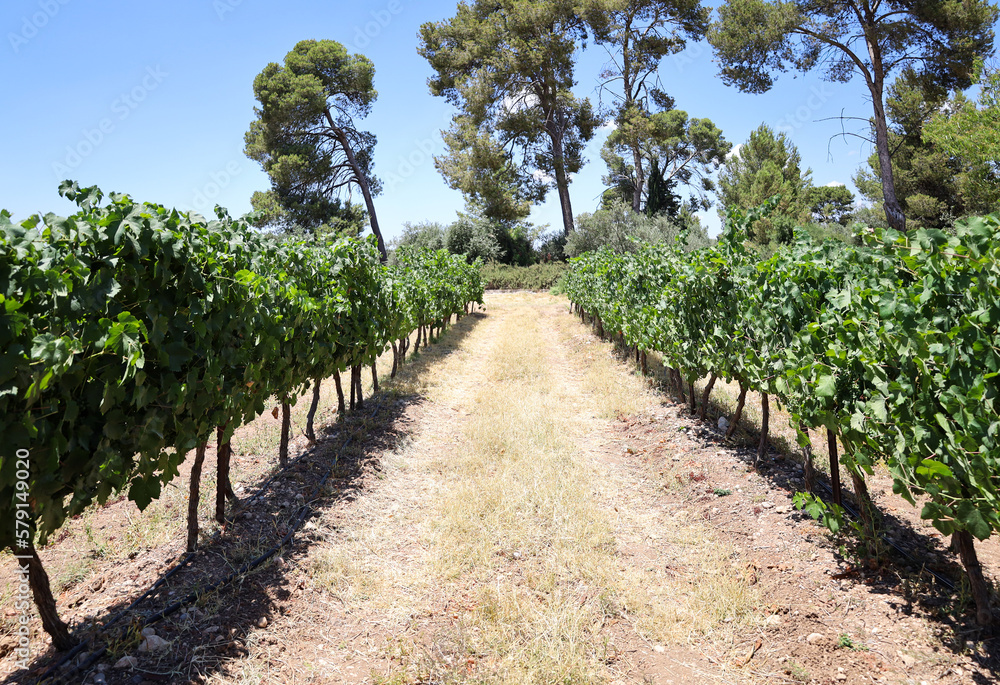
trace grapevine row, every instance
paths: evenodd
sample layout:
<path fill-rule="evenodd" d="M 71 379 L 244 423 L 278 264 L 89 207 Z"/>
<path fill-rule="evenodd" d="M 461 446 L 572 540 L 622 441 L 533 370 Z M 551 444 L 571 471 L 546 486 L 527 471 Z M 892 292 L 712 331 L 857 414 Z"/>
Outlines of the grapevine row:
<path fill-rule="evenodd" d="M 792 247 L 761 262 L 745 246 L 748 229 L 773 203 L 745 214 L 731 213 L 717 245 L 687 253 L 682 245 L 644 246 L 631 255 L 602 250 L 576 258 L 565 285 L 572 303 L 594 318 L 601 332 L 617 336 L 638 351 L 654 350 L 662 354 L 665 364 L 688 383 L 694 408 L 694 380 L 709 377 L 708 392 L 717 377 L 740 384 L 739 414 L 748 391 L 761 392 L 763 424 L 761 454 L 766 446 L 769 397 L 777 398 L 788 410 L 808 456 L 808 428 L 824 428 L 845 447 L 840 460 L 852 479 L 867 533 L 874 536 L 878 516 L 865 489 L 865 477 L 878 462 L 889 466 L 896 492 L 912 503 L 922 502 L 921 516 L 953 540 L 969 576 L 980 624 L 992 621 L 988 589 L 975 553 L 973 539 L 986 540 L 1000 527 L 1000 216 L 973 218 L 957 226 L 955 236 L 932 229 L 905 234 L 874 230 L 856 247 L 830 242 L 818 246 L 802 235 Z M 816 500 L 798 497 L 816 517 L 836 518 Z"/>
<path fill-rule="evenodd" d="M 45 627 L 61 650 L 73 645 L 55 610 L 34 546 L 35 534 L 42 543 L 69 518 L 127 488 L 129 498 L 143 510 L 176 475 L 184 456 L 195 449 L 198 473 L 208 439 L 217 436 L 220 447 L 218 516 L 222 516 L 230 485 L 224 457 L 232 431 L 261 414 L 270 398 L 278 397 L 285 409 L 281 459 L 287 455 L 287 408 L 305 389 L 332 375 L 351 368 L 351 389 L 360 391 L 360 370 L 392 346 L 396 363 L 404 360 L 410 332 L 442 325 L 483 297 L 477 267 L 444 252 L 420 251 L 403 254 L 398 266 L 383 265 L 371 240 L 347 238 L 325 245 L 275 239 L 220 211 L 214 221 L 112 193 L 104 205 L 102 191 L 66 182 L 59 192 L 78 205 L 78 212 L 65 218 L 49 214 L 14 224 L 7 212 L 0 212 L 0 426 L 5 445 L 0 470 L 0 518 L 25 523 L 2 527 L 0 545 L 31 557 L 32 582 Z M 28 455 L 28 479 L 18 472 L 16 455 Z"/>

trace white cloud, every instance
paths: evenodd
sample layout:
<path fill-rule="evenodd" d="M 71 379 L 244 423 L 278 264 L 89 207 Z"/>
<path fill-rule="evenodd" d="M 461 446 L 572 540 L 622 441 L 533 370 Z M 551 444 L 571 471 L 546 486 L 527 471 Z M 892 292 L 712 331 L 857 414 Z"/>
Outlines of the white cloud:
<path fill-rule="evenodd" d="M 536 95 L 526 90 L 523 90 L 514 96 L 505 96 L 502 103 L 505 110 L 509 113 L 526 109 L 530 109 L 538 105 L 539 101 Z"/>
<path fill-rule="evenodd" d="M 609 120 L 600 125 L 600 130 L 605 131 L 609 131 L 609 132 L 617 130 L 617 124 L 613 120 Z"/>
<path fill-rule="evenodd" d="M 831 181 L 830 183 L 826 184 L 826 187 L 844 187 L 845 185 L 846 184 L 836 181 Z"/>
<path fill-rule="evenodd" d="M 535 169 L 532 173 L 533 178 L 537 181 L 550 184 L 555 183 L 556 179 L 552 176 L 547 174 L 541 170 Z"/>

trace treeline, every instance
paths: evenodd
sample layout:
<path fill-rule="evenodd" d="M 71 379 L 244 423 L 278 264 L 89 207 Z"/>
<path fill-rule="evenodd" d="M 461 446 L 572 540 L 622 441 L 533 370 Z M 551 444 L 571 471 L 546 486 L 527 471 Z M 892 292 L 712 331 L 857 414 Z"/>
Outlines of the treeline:
<path fill-rule="evenodd" d="M 228 442 L 235 429 L 257 417 L 274 397 L 284 406 L 280 459 L 285 462 L 289 435 L 289 405 L 311 385 L 315 392 L 306 433 L 311 437 L 320 381 L 334 375 L 344 410 L 340 373 L 350 369 L 351 408 L 361 403 L 361 371 L 391 347 L 395 366 L 405 360 L 411 332 L 418 331 L 417 345 L 483 297 L 478 265 L 437 250 L 402 250 L 395 266 L 382 265 L 374 240 L 342 239 L 327 244 L 276 239 L 224 214 L 211 221 L 113 193 L 104 204 L 102 191 L 66 182 L 59 191 L 79 206 L 77 213 L 65 218 L 49 214 L 13 224 L 7 212 L 0 212 L 0 422 L 5 447 L 0 472 L 0 517 L 15 523 L 0 532 L 0 545 L 30 557 L 31 582 L 45 627 L 60 650 L 73 645 L 65 625 L 59 620 L 35 547 L 71 517 L 123 490 L 142 510 L 178 475 L 179 465 L 189 452 L 196 451 L 191 494 L 197 495 L 197 477 L 208 440 L 217 439 L 220 451 L 216 517 L 224 521 L 226 499 L 232 496 L 228 473 Z M 191 498 L 188 549 L 197 544 L 197 496 Z"/>
<path fill-rule="evenodd" d="M 566 237 L 559 232 L 545 232 L 525 221 L 503 221 L 489 218 L 476 210 L 460 214 L 457 220 L 448 225 L 426 222 L 405 225 L 402 235 L 390 243 L 390 252 L 400 248 L 444 249 L 454 254 L 463 256 L 470 262 L 480 260 L 484 263 L 519 267 L 560 262 L 606 245 L 618 250 L 635 249 L 636 240 L 650 244 L 671 243 L 683 233 L 692 248 L 707 245 L 712 241 L 696 215 L 671 216 L 665 213 L 644 214 L 632 211 L 631 207 L 619 199 L 612 198 L 596 212 L 579 214 L 575 230 Z"/>
<path fill-rule="evenodd" d="M 697 0 L 584 0 L 576 2 L 502 0 L 459 3 L 453 17 L 421 25 L 418 50 L 434 71 L 428 83 L 431 94 L 445 98 L 457 110 L 444 134 L 445 152 L 434 160 L 445 181 L 493 219 L 522 219 L 553 190 L 558 196 L 564 236 L 576 229 L 569 183 L 587 162 L 583 152 L 601 129 L 610 130 L 600 155 L 607 166 L 605 199 L 623 199 L 635 212 L 691 213 L 709 207 L 717 190 L 725 210 L 749 208 L 778 193 L 784 202 L 774 216 L 796 221 L 807 199 L 796 154 L 770 134 L 769 150 L 753 144 L 766 164 L 739 164 L 741 156 L 712 120 L 683 111 L 659 66 L 672 55 L 680 68 L 688 42 L 709 41 L 722 81 L 747 93 L 767 93 L 783 72 L 819 70 L 829 82 L 863 82 L 869 104 L 860 136 L 874 144 L 870 170 L 858 184 L 888 226 L 904 231 L 908 220 L 930 227 L 947 213 L 977 211 L 978 201 L 998 190 L 995 78 L 983 78 L 982 61 L 993 56 L 998 7 L 988 0 L 967 0 L 961 3 L 903 3 L 884 13 L 858 0 L 830 3 L 728 0 L 713 8 Z M 805 92 L 794 120 L 779 122 L 778 135 L 791 131 L 824 102 L 825 96 Z M 597 74 L 578 75 L 581 53 L 593 45 L 606 52 L 608 59 Z M 957 178 L 959 202 L 947 202 L 930 182 L 935 174 Z M 920 169 L 927 156 L 910 152 L 926 143 L 941 151 L 929 173 Z M 977 107 L 959 95 L 979 79 L 986 94 Z M 578 94 L 578 81 L 591 82 L 602 98 L 598 105 Z M 742 171 L 752 172 L 757 182 L 742 186 Z M 980 145 L 960 144 L 961 139 L 976 140 Z M 841 203 L 842 194 L 825 199 Z M 747 196 L 764 193 L 756 202 Z"/>
<path fill-rule="evenodd" d="M 912 503 L 922 502 L 921 516 L 952 539 L 968 574 L 980 624 L 991 623 L 990 591 L 977 560 L 973 539 L 985 540 L 1000 529 L 1000 350 L 996 343 L 1000 329 L 1000 215 L 975 218 L 957 225 L 954 236 L 933 228 L 906 233 L 873 229 L 858 247 L 830 241 L 819 245 L 800 232 L 797 242 L 764 261 L 746 247 L 749 228 L 778 203 L 776 198 L 765 208 L 745 214 L 731 213 L 718 245 L 687 252 L 682 245 L 649 246 L 629 254 L 603 249 L 575 259 L 564 288 L 583 316 L 593 319 L 602 335 L 617 336 L 643 359 L 646 351 L 659 351 L 678 384 L 687 383 L 692 410 L 696 408 L 694 381 L 708 377 L 701 417 L 716 378 L 738 383 L 741 391 L 732 427 L 737 423 L 748 391 L 761 392 L 763 421 L 760 454 L 766 450 L 770 398 L 777 398 L 790 414 L 804 448 L 809 448 L 806 429 L 824 427 L 845 447 L 840 461 L 852 479 L 866 537 L 871 541 L 878 527 L 878 514 L 868 496 L 865 479 L 876 463 L 884 463 L 892 473 L 895 491 Z M 813 500 L 810 508 L 822 517 L 838 517 L 838 508 L 826 509 Z"/>

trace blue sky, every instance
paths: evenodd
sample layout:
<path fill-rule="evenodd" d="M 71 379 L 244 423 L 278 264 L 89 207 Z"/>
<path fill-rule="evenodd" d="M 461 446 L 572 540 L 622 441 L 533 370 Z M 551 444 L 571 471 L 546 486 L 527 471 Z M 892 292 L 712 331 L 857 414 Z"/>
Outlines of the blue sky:
<path fill-rule="evenodd" d="M 299 39 L 334 39 L 374 60 L 379 97 L 371 116 L 360 125 L 378 136 L 374 168 L 386 187 L 375 204 L 387 240 L 399 233 L 405 221 L 451 221 L 464 205 L 461 194 L 448 188 L 433 166 L 432 156 L 443 151 L 440 134 L 453 111 L 442 98 L 430 96 L 426 83 L 431 68 L 416 52 L 419 25 L 454 15 L 455 0 L 385 0 L 345 3 L 310 0 L 178 0 L 168 3 L 144 3 L 133 0 L 5 0 L 0 9 L 0 71 L 7 101 L 0 111 L 0 205 L 20 220 L 36 212 L 70 213 L 74 207 L 57 195 L 57 185 L 64 177 L 148 201 L 209 214 L 217 202 L 236 215 L 248 212 L 251 192 L 268 188 L 267 176 L 243 154 L 243 136 L 253 118 L 252 78 L 269 62 L 280 62 Z M 841 131 L 840 121 L 819 121 L 829 117 L 870 115 L 862 83 L 829 84 L 815 74 L 784 74 L 766 95 L 744 95 L 720 82 L 709 45 L 701 42 L 664 61 L 659 72 L 665 88 L 691 116 L 712 118 L 732 143 L 742 143 L 762 121 L 790 134 L 817 184 L 846 183 L 870 153 L 870 146 L 855 138 L 833 138 Z M 588 163 L 571 185 L 574 213 L 594 210 L 605 168 L 599 156 L 603 134 L 588 145 Z M 596 77 L 607 55 L 593 46 L 581 55 L 577 69 L 578 94 L 596 98 Z M 533 211 L 532 222 L 561 226 L 554 190 L 548 202 Z M 713 209 L 705 218 L 714 234 L 720 224 Z"/>

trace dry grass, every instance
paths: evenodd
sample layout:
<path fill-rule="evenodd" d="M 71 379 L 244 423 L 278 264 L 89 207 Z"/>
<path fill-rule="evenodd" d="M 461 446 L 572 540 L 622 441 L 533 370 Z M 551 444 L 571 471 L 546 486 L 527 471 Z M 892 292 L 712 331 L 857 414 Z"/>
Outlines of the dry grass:
<path fill-rule="evenodd" d="M 379 561 L 381 547 L 373 529 L 367 529 L 361 536 L 356 533 L 351 534 L 346 545 L 342 543 L 335 546 L 325 546 L 309 558 L 308 570 L 317 587 L 338 599 L 347 607 L 359 607 L 368 602 L 376 601 L 378 597 L 383 596 L 386 590 L 386 581 L 383 575 L 382 565 Z"/>
<path fill-rule="evenodd" d="M 756 623 L 761 600 L 759 591 L 747 584 L 737 550 L 718 541 L 709 530 L 680 512 L 675 518 L 655 526 L 656 535 L 665 539 L 672 548 L 672 564 L 684 572 L 665 578 L 662 571 L 635 572 L 628 584 L 634 606 L 629 613 L 637 630 L 647 639 L 669 644 L 679 644 L 705 637 L 727 641 L 735 633 Z M 656 378 L 642 378 L 631 360 L 623 360 L 612 343 L 599 341 L 576 318 L 560 317 L 554 322 L 562 340 L 570 349 L 573 366 L 582 369 L 580 384 L 596 405 L 596 414 L 603 418 L 636 416 L 651 409 L 659 400 L 655 392 Z M 649 365 L 654 374 L 660 361 L 650 354 Z M 648 528 L 647 521 L 632 521 L 633 527 Z M 671 487 L 678 485 L 671 476 L 664 481 Z M 635 517 L 642 508 L 629 511 Z"/>
<path fill-rule="evenodd" d="M 548 296 L 518 294 L 491 297 L 489 316 L 463 336 L 449 336 L 414 359 L 388 387 L 398 396 L 419 395 L 425 399 L 416 431 L 380 461 L 384 484 L 365 492 L 332 519 L 318 518 L 318 543 L 294 562 L 323 600 L 316 614 L 267 627 L 272 646 L 247 636 L 248 656 L 209 669 L 211 684 L 246 685 L 276 681 L 334 682 L 352 660 L 334 653 L 312 660 L 310 648 L 338 622 L 378 624 L 382 641 L 376 653 L 354 644 L 342 646 L 372 665 L 374 682 L 399 685 L 422 683 L 608 683 L 630 678 L 627 655 L 642 645 L 680 645 L 707 639 L 723 642 L 753 622 L 760 597 L 743 580 L 739 558 L 707 535 L 700 523 L 650 506 L 659 495 L 627 471 L 607 461 L 596 439 L 616 417 L 643 414 L 657 399 L 648 384 L 568 316 L 555 315 L 557 300 Z M 239 450 L 262 458 L 276 444 L 277 428 L 264 421 L 243 432 Z M 91 548 L 114 557 L 155 541 L 138 537 L 117 547 L 91 530 Z M 294 657 L 276 652 L 274 639 L 296 647 Z M 182 509 L 187 494 L 180 490 L 165 497 Z M 656 560 L 622 549 L 648 546 Z M 245 555 L 253 555 L 259 541 L 245 540 Z M 202 606 L 210 616 L 218 609 L 210 599 Z M 292 416 L 308 406 L 303 397 Z"/>
<path fill-rule="evenodd" d="M 664 533 L 679 548 L 678 555 L 695 570 L 683 580 L 669 577 L 663 570 L 627 564 L 619 554 L 615 520 L 594 490 L 604 476 L 581 452 L 580 445 L 591 425 L 577 419 L 583 405 L 603 418 L 639 412 L 651 399 L 642 380 L 630 374 L 599 345 L 587 353 L 582 374 L 586 398 L 577 397 L 578 387 L 561 383 L 548 344 L 557 342 L 539 326 L 539 310 L 551 306 L 550 298 L 511 294 L 489 304 L 503 319 L 489 349 L 479 351 L 489 359 L 469 400 L 471 411 L 462 428 L 460 445 L 437 462 L 448 480 L 433 516 L 432 573 L 453 587 L 471 588 L 448 648 L 435 659 L 414 643 L 402 652 L 405 668 L 383 682 L 422 682 L 430 676 L 443 682 L 512 683 L 607 683 L 622 649 L 637 637 L 611 626 L 630 625 L 642 640 L 679 644 L 723 625 L 744 625 L 759 600 L 732 566 L 730 550 L 715 548 L 683 523 Z M 465 659 L 465 671 L 454 668 Z"/>

